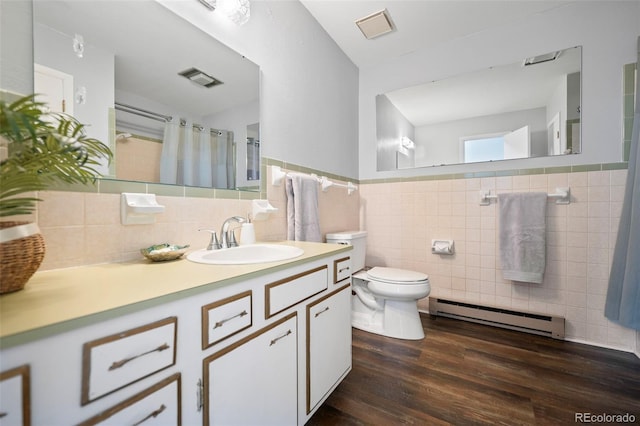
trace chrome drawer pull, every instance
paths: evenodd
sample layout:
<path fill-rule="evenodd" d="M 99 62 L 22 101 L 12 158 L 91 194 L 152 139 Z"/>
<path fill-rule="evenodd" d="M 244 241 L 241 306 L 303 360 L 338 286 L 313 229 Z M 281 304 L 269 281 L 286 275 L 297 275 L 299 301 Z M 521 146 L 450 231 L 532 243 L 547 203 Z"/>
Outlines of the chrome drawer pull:
<path fill-rule="evenodd" d="M 161 414 L 166 408 L 166 407 L 163 403 L 158 409 L 152 412 L 147 416 L 141 420 L 133 424 L 132 426 L 137 426 L 148 420 L 152 418 L 154 418 Z"/>
<path fill-rule="evenodd" d="M 289 330 L 281 336 L 278 337 L 272 340 L 271 341 L 269 346 L 271 346 L 278 342 L 281 339 L 293 333 L 291 332 L 293 331 Z"/>
<path fill-rule="evenodd" d="M 119 361 L 113 362 L 111 366 L 109 367 L 109 371 L 114 370 L 123 366 L 127 363 L 140 357 L 150 354 L 154 352 L 160 352 L 164 350 L 171 348 L 166 342 L 156 348 L 132 357 L 123 359 Z"/>
<path fill-rule="evenodd" d="M 326 308 L 321 311 L 317 312 L 315 315 L 316 318 L 323 313 L 329 310 L 330 309 L 328 305 Z"/>
<path fill-rule="evenodd" d="M 213 329 L 215 329 L 222 326 L 227 322 L 233 319 L 238 317 L 242 317 L 248 314 L 246 310 L 243 310 L 243 311 L 233 316 L 219 321 L 215 323 Z"/>
<path fill-rule="evenodd" d="M 344 267 L 346 268 L 342 268 L 337 271 L 340 273 L 346 271 L 347 271 L 351 268 L 349 267 Z"/>

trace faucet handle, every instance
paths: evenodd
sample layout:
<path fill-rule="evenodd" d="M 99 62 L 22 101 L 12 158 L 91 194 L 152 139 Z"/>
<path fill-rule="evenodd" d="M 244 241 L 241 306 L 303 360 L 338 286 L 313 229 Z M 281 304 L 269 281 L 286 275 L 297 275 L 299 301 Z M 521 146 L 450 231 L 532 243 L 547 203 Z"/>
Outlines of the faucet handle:
<path fill-rule="evenodd" d="M 220 243 L 219 242 L 216 231 L 208 229 L 199 229 L 199 231 L 203 231 L 208 232 L 211 234 L 211 238 L 209 243 L 207 247 L 207 250 L 216 250 L 221 248 L 222 247 Z"/>
<path fill-rule="evenodd" d="M 235 235 L 235 229 L 229 231 L 228 246 L 231 247 L 237 247 L 238 245 Z"/>

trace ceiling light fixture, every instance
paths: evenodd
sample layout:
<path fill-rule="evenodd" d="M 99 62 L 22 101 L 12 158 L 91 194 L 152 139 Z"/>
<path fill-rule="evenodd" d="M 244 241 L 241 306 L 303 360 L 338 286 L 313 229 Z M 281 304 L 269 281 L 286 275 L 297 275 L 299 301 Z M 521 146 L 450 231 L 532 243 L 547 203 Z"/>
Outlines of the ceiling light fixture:
<path fill-rule="evenodd" d="M 396 30 L 393 24 L 388 11 L 385 9 L 367 16 L 356 21 L 355 22 L 363 34 L 368 39 L 372 39 Z"/>
<path fill-rule="evenodd" d="M 209 88 L 218 85 L 223 84 L 223 82 L 195 68 L 190 68 L 183 71 L 178 74 L 188 79 L 194 83 L 204 87 Z"/>
<path fill-rule="evenodd" d="M 197 0 L 211 11 L 217 10 L 237 25 L 242 25 L 249 21 L 250 15 L 250 4 L 249 0 Z"/>

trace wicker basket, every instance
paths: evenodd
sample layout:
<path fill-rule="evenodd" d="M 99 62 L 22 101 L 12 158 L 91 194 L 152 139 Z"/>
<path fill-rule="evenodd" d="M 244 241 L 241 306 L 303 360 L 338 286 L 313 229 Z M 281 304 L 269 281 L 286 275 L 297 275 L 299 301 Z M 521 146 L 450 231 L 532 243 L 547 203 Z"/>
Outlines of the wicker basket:
<path fill-rule="evenodd" d="M 22 290 L 27 282 L 37 270 L 44 259 L 45 251 L 44 237 L 39 233 L 28 236 L 0 243 L 0 294 Z M 8 222 L 0 222 L 0 229 L 29 224 L 31 222 L 6 221 Z"/>

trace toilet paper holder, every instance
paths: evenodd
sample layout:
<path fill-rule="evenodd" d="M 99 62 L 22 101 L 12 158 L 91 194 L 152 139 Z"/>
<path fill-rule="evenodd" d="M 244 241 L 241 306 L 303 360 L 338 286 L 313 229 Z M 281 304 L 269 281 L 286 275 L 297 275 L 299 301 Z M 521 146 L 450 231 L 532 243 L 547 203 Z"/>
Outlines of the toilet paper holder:
<path fill-rule="evenodd" d="M 434 254 L 453 255 L 455 251 L 454 246 L 454 240 L 448 240 L 432 239 L 431 250 L 433 255 Z"/>

